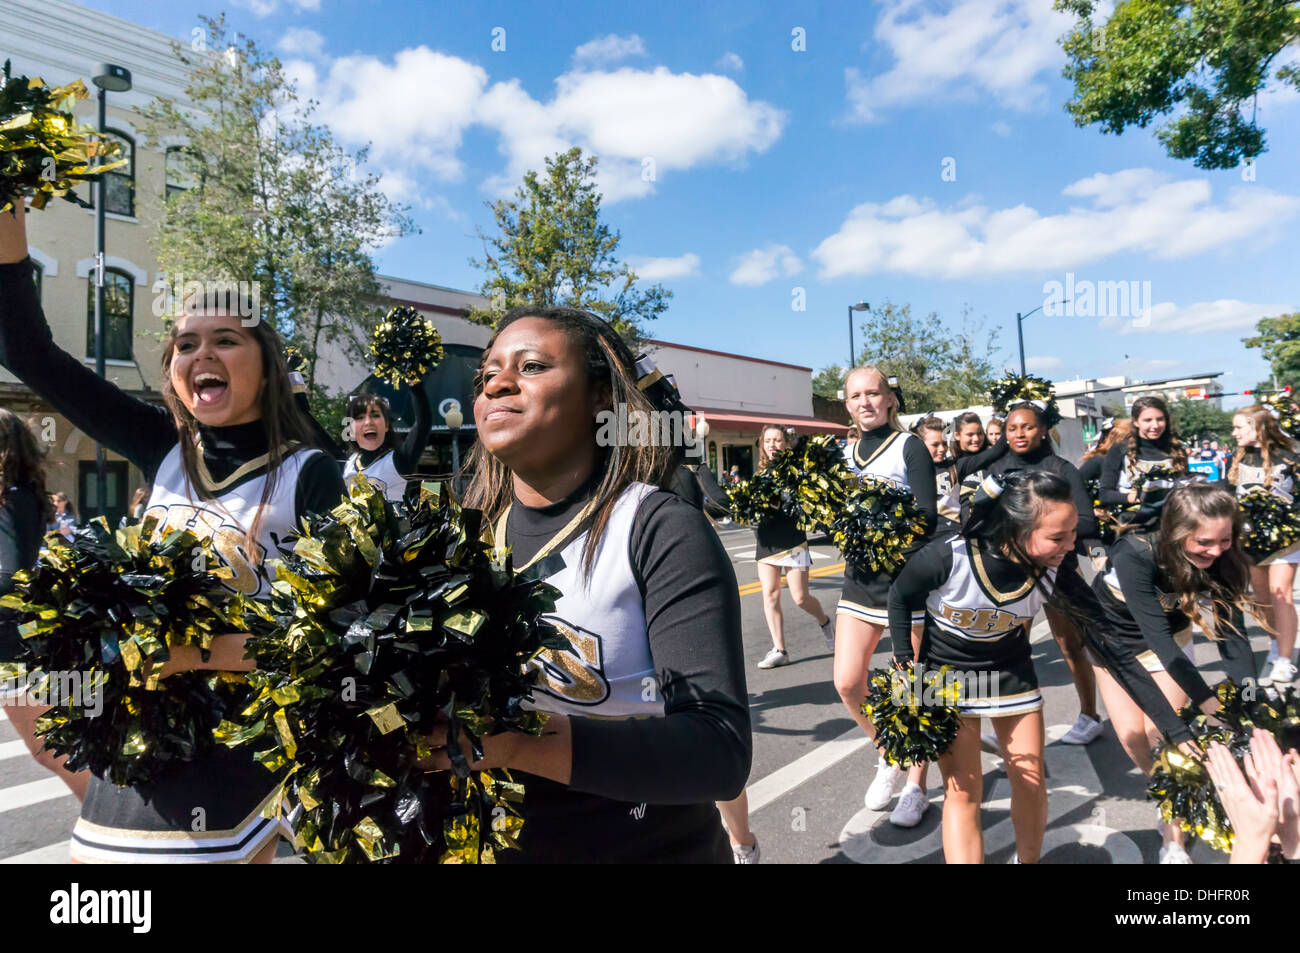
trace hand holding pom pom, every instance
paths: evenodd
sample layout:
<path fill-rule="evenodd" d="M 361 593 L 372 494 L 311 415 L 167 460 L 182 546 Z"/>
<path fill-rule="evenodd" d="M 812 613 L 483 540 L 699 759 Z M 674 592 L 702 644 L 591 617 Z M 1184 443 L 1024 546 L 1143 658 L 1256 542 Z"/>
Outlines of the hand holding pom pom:
<path fill-rule="evenodd" d="M 384 320 L 375 327 L 369 346 L 375 359 L 373 370 L 376 376 L 395 386 L 405 383 L 415 385 L 443 360 L 445 353 L 440 335 L 432 323 L 411 306 L 400 306 L 390 309 Z"/>

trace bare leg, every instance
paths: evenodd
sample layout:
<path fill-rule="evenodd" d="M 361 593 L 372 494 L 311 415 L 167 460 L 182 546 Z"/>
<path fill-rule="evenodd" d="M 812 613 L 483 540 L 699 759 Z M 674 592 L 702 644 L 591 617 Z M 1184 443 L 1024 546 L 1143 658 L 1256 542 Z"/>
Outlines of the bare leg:
<path fill-rule="evenodd" d="M 783 617 L 781 605 L 781 568 L 759 562 L 756 567 L 762 588 L 764 612 L 774 647 L 782 652 L 786 650 L 783 628 Z"/>
<path fill-rule="evenodd" d="M 884 628 L 843 613 L 838 613 L 836 623 L 836 641 L 833 668 L 834 685 L 851 716 L 874 741 L 875 729 L 860 708 L 866 696 L 870 660 L 878 645 Z"/>
<path fill-rule="evenodd" d="M 750 829 L 748 816 L 749 810 L 747 792 L 742 792 L 736 799 L 729 801 L 720 801 L 716 803 L 733 846 L 753 846 L 756 842 L 756 838 Z"/>
<path fill-rule="evenodd" d="M 35 722 L 50 708 L 27 705 L 15 705 L 5 704 L 4 710 L 15 730 L 37 762 L 58 776 L 80 801 L 84 801 L 87 786 L 90 775 L 88 771 L 70 772 L 64 766 L 67 757 L 57 757 L 43 747 L 43 743 L 35 734 Z"/>
<path fill-rule="evenodd" d="M 982 773 L 979 738 L 979 718 L 964 717 L 957 735 L 948 751 L 937 760 L 944 784 L 944 796 L 941 828 L 945 862 L 951 864 L 983 864 L 983 842 L 980 818 L 980 806 L 982 798 Z"/>
<path fill-rule="evenodd" d="M 1273 621 L 1279 656 L 1283 658 L 1290 659 L 1295 647 L 1297 628 L 1297 614 L 1293 599 L 1293 589 L 1296 572 L 1296 564 L 1286 563 L 1276 563 L 1267 567 L 1269 584 L 1268 588 L 1273 608 Z"/>
<path fill-rule="evenodd" d="M 991 720 L 1001 748 L 1011 790 L 1011 817 L 1016 836 L 1016 852 L 1021 863 L 1036 863 L 1040 860 L 1043 838 L 1048 816 L 1047 794 L 1045 784 L 1044 755 L 1045 734 L 1042 710 L 1021 715 L 995 718 Z"/>
<path fill-rule="evenodd" d="M 1096 682 L 1091 665 L 1086 653 L 1082 638 L 1066 616 L 1052 607 L 1045 607 L 1044 611 L 1051 631 L 1070 670 L 1080 705 L 1080 712 L 1098 721 Z"/>
<path fill-rule="evenodd" d="M 809 574 L 807 569 L 787 569 L 786 578 L 793 600 L 800 609 L 814 618 L 819 625 L 823 625 L 829 620 L 819 600 L 809 592 Z"/>

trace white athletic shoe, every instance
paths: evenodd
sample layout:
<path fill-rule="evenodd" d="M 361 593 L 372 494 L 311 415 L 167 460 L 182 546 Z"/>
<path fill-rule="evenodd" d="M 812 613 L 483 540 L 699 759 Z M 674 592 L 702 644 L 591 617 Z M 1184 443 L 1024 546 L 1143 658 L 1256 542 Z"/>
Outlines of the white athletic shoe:
<path fill-rule="evenodd" d="M 865 805 L 869 810 L 879 811 L 884 809 L 892 799 L 897 785 L 904 775 L 899 766 L 890 764 L 883 758 L 879 758 L 876 775 L 866 792 L 864 800 Z"/>
<path fill-rule="evenodd" d="M 758 864 L 760 859 L 760 849 L 756 835 L 753 845 L 732 845 L 733 859 L 735 864 Z"/>
<path fill-rule="evenodd" d="M 1163 845 L 1159 853 L 1159 864 L 1192 864 L 1193 862 L 1182 845 L 1171 841 Z"/>
<path fill-rule="evenodd" d="M 897 805 L 890 816 L 890 822 L 895 826 L 905 828 L 912 828 L 918 825 L 929 806 L 929 801 L 925 793 L 918 784 L 908 783 L 904 788 L 901 794 Z"/>
<path fill-rule="evenodd" d="M 827 649 L 833 653 L 835 644 L 835 620 L 834 616 L 830 616 L 825 624 L 820 626 Z"/>
<path fill-rule="evenodd" d="M 1263 686 L 1284 686 L 1295 680 L 1297 673 L 1297 666 L 1288 658 L 1280 657 L 1273 661 L 1271 667 L 1266 666 L 1265 672 L 1260 675 L 1258 683 Z"/>
<path fill-rule="evenodd" d="M 787 652 L 772 648 L 762 660 L 756 665 L 760 669 L 769 669 L 789 664 L 789 657 Z"/>
<path fill-rule="evenodd" d="M 1078 745 L 1088 744 L 1099 736 L 1103 729 L 1103 723 L 1084 714 L 1080 713 L 1075 723 L 1060 740 L 1064 743 Z"/>

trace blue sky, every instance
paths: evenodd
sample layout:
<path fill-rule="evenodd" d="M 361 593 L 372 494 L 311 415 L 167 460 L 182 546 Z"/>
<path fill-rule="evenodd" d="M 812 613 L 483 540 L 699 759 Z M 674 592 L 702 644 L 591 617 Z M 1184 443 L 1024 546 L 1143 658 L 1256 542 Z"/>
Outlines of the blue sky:
<path fill-rule="evenodd" d="M 503 194 L 546 154 L 577 144 L 602 157 L 605 220 L 624 235 L 620 253 L 675 292 L 670 309 L 650 330 L 666 340 L 820 367 L 847 358 L 847 303 L 890 300 L 958 323 L 964 303 L 1000 333 L 1002 364 L 1017 362 L 1014 314 L 1045 303 L 1048 282 L 1137 282 L 1129 316 L 1038 314 L 1024 324 L 1031 369 L 1055 378 L 1125 373 L 1140 378 L 1222 370 L 1227 391 L 1251 387 L 1267 373 L 1261 357 L 1240 344 L 1257 318 L 1300 308 L 1295 249 L 1300 233 L 1300 95 L 1262 97 L 1258 107 L 1271 147 L 1251 171 L 1206 172 L 1167 158 L 1149 130 L 1116 136 L 1074 126 L 1063 109 L 1069 93 L 1056 40 L 1069 24 L 1046 0 L 969 0 L 791 5 L 742 3 L 566 4 L 231 0 L 226 9 L 233 26 L 280 54 L 342 141 L 354 146 L 373 141 L 373 163 L 393 193 L 410 202 L 423 233 L 396 241 L 376 255 L 382 272 L 453 287 L 476 289 L 482 277 L 467 261 L 482 250 L 473 230 L 491 225 L 484 203 Z M 90 5 L 187 40 L 199 13 L 220 9 L 190 0 L 90 0 Z"/>

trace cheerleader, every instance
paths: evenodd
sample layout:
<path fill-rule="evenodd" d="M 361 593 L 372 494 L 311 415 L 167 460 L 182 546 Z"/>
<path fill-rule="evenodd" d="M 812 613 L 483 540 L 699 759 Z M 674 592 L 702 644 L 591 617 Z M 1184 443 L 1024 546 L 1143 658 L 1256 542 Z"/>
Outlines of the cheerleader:
<path fill-rule="evenodd" d="M 805 532 L 799 528 L 794 518 L 780 514 L 761 522 L 756 529 L 756 548 L 757 570 L 763 593 L 765 617 L 774 646 L 758 664 L 759 669 L 768 669 L 789 664 L 789 656 L 785 646 L 781 600 L 781 579 L 783 568 L 795 605 L 818 621 L 828 651 L 834 651 L 834 626 L 821 604 L 809 591 L 808 574 L 812 561 Z M 760 435 L 759 470 L 764 470 L 775 456 L 788 447 L 784 430 L 779 425 L 766 425 Z"/>
<path fill-rule="evenodd" d="M 37 443 L 27 424 L 7 409 L 0 409 L 0 596 L 12 590 L 14 572 L 32 567 L 36 563 L 43 537 L 43 529 L 53 512 L 45 487 L 45 476 Z M 49 710 L 48 706 L 33 704 L 22 681 L 0 680 L 0 704 L 16 732 L 38 763 L 58 776 L 80 801 L 84 796 L 89 775 L 85 771 L 73 773 L 64 768 L 65 757 L 54 758 L 34 732 L 36 721 Z M 22 642 L 12 610 L 0 608 L 0 665 L 17 662 L 22 654 Z"/>
<path fill-rule="evenodd" d="M 250 326 L 224 302 L 191 300 L 164 340 L 162 362 L 163 408 L 128 395 L 55 345 L 35 292 L 20 201 L 13 215 L 0 215 L 0 357 L 7 368 L 82 431 L 138 466 L 154 487 L 143 519 L 158 518 L 157 535 L 183 527 L 211 540 L 224 565 L 234 573 L 228 585 L 253 598 L 266 598 L 270 585 L 261 564 L 304 515 L 336 507 L 344 489 L 336 462 L 310 445 L 310 425 L 295 405 L 278 335 L 265 321 Z M 120 788 L 100 777 L 91 777 L 72 839 L 72 860 L 79 862 L 271 862 L 278 837 L 277 822 L 262 813 L 273 808 L 277 779 L 244 750 L 218 747 L 139 786 Z M 206 662 L 194 646 L 173 648 L 160 676 L 191 670 L 249 671 L 242 633 L 218 636 Z"/>
<path fill-rule="evenodd" d="M 1100 540 L 1100 531 L 1092 504 L 1093 496 L 1085 489 L 1078 470 L 1055 452 L 1041 407 L 1029 401 L 1011 406 L 1005 421 L 1005 433 L 1009 452 L 988 467 L 986 473 L 1000 474 L 1010 469 L 1038 469 L 1052 472 L 1067 482 L 1079 512 L 1077 532 L 1078 549 L 1091 557 L 1098 567 L 1106 554 Z M 1060 740 L 1069 744 L 1088 744 L 1103 731 L 1098 711 L 1095 680 L 1079 634 L 1069 620 L 1053 606 L 1046 606 L 1045 611 L 1051 632 L 1070 670 L 1080 705 L 1080 713 L 1075 723 Z M 981 471 L 966 479 L 968 488 L 985 474 Z M 1072 554 L 1068 561 L 1073 566 L 1075 558 Z"/>
<path fill-rule="evenodd" d="M 421 382 L 410 387 L 414 409 L 414 419 L 406 437 L 399 446 L 388 399 L 365 391 L 356 395 L 349 400 L 345 434 L 350 452 L 343 470 L 344 481 L 351 483 L 362 475 L 379 486 L 387 499 L 393 502 L 401 502 L 404 498 L 410 475 L 416 472 L 430 432 L 432 421 L 429 400 Z"/>
<path fill-rule="evenodd" d="M 1180 708 L 1190 700 L 1208 715 L 1219 708 L 1217 699 L 1191 658 L 1193 621 L 1216 643 L 1228 677 L 1241 686 L 1248 685 L 1254 674 L 1253 657 L 1246 635 L 1243 609 L 1247 604 L 1250 564 L 1241 547 L 1241 519 L 1233 493 L 1202 483 L 1175 487 L 1164 500 L 1157 521 L 1124 533 L 1110 549 L 1108 570 L 1094 579 L 1093 588 L 1117 637 L 1128 644 L 1159 687 L 1169 706 Z M 1153 765 L 1151 750 L 1156 738 L 1153 712 L 1162 713 L 1165 706 L 1149 707 L 1125 695 L 1106 671 L 1096 668 L 1101 694 L 1121 745 L 1137 768 L 1149 774 Z M 1161 864 L 1191 864 L 1183 844 L 1183 835 L 1176 825 L 1163 825 Z"/>
<path fill-rule="evenodd" d="M 990 441 L 986 434 L 978 414 L 972 411 L 967 411 L 954 418 L 952 422 L 953 436 L 951 456 L 955 459 L 978 453 L 996 441 Z"/>
<path fill-rule="evenodd" d="M 855 476 L 874 478 L 912 493 L 923 515 L 925 539 L 933 532 L 937 516 L 934 464 L 921 439 L 903 430 L 898 418 L 901 398 L 878 368 L 867 366 L 854 368 L 845 379 L 845 403 L 854 425 L 856 437 L 845 444 L 845 465 Z M 855 721 L 874 739 L 874 729 L 860 707 L 867 693 L 870 660 L 888 623 L 888 589 L 896 572 L 874 571 L 847 563 L 842 597 L 838 603 L 833 677 L 836 689 Z M 914 766 L 908 773 L 907 784 L 890 819 L 900 826 L 916 826 L 929 804 L 924 787 L 924 766 Z M 876 774 L 864 797 L 867 808 L 880 811 L 890 803 L 903 772 L 879 755 Z M 896 643 L 911 638 L 911 626 L 891 629 L 891 637 Z M 913 622 L 919 625 L 923 618 L 918 612 Z"/>
<path fill-rule="evenodd" d="M 1004 428 L 1004 417 L 998 415 L 994 415 L 985 427 L 986 439 L 990 445 L 995 444 L 1002 437 Z"/>
<path fill-rule="evenodd" d="M 1298 461 L 1293 442 L 1282 430 L 1268 409 L 1257 404 L 1238 409 L 1233 416 L 1233 435 L 1238 447 L 1227 474 L 1227 482 L 1240 494 L 1253 487 L 1261 487 L 1289 498 L 1294 494 Z M 1293 660 L 1297 627 L 1297 616 L 1292 593 L 1297 565 L 1300 561 L 1300 542 L 1266 556 L 1251 568 L 1251 581 L 1256 604 L 1263 608 L 1266 626 L 1272 636 L 1268 658 L 1258 680 L 1261 685 L 1284 685 L 1296 679 L 1296 667 Z"/>
<path fill-rule="evenodd" d="M 890 589 L 889 604 L 890 630 L 908 625 L 917 612 L 924 612 L 924 629 L 916 657 L 925 667 L 951 666 L 962 688 L 958 707 L 964 717 L 954 742 L 938 762 L 945 784 L 942 825 L 945 860 L 950 863 L 982 863 L 983 841 L 980 819 L 983 777 L 979 731 L 980 716 L 992 719 L 1012 791 L 1011 815 L 1016 837 L 1016 863 L 1038 862 L 1047 818 L 1043 752 L 1045 739 L 1041 697 L 1029 636 L 1034 617 L 1049 601 L 1078 618 L 1090 645 L 1107 662 L 1122 685 L 1158 714 L 1162 729 L 1178 742 L 1190 740 L 1190 732 L 1169 706 L 1161 707 L 1161 694 L 1127 647 L 1112 637 L 1095 597 L 1070 562 L 1079 515 L 1073 488 L 1062 477 L 1039 469 L 988 477 L 971 505 L 972 513 L 961 534 L 935 540 L 909 561 Z M 893 640 L 895 658 L 901 665 L 912 660 L 912 648 L 905 640 Z"/>
<path fill-rule="evenodd" d="M 1174 431 L 1167 404 L 1158 396 L 1142 396 L 1135 400 L 1131 409 L 1131 428 L 1127 440 L 1118 440 L 1111 446 L 1104 459 L 1100 481 L 1100 500 L 1103 505 L 1112 506 L 1138 502 L 1140 496 L 1133 483 L 1139 475 L 1158 466 L 1184 472 L 1187 467 L 1186 452 Z"/>
<path fill-rule="evenodd" d="M 1112 420 L 1108 418 L 1108 422 L 1102 425 L 1096 446 L 1085 453 L 1078 467 L 1082 479 L 1087 483 L 1100 480 L 1106 457 L 1111 448 L 1118 443 L 1127 441 L 1132 425 L 1131 419 Z"/>
<path fill-rule="evenodd" d="M 534 705 L 552 714 L 541 737 L 507 733 L 483 737 L 484 757 L 474 768 L 507 767 L 525 786 L 520 850 L 498 853 L 498 862 L 734 862 L 714 801 L 736 799 L 748 777 L 752 746 L 736 578 L 728 556 L 702 513 L 663 488 L 673 465 L 673 448 L 656 444 L 600 446 L 596 416 L 615 405 L 644 414 L 655 410 L 637 388 L 634 359 L 619 335 L 601 319 L 574 308 L 518 307 L 505 314 L 485 352 L 476 382 L 475 419 L 479 428 L 466 501 L 493 523 L 496 546 L 509 549 L 516 571 L 529 568 L 561 593 L 549 618 L 571 642 L 570 650 L 543 652 Z M 431 764 L 448 769 L 451 759 L 441 750 Z"/>
<path fill-rule="evenodd" d="M 1002 442 L 975 452 L 965 453 L 955 459 L 949 458 L 944 437 L 945 425 L 940 418 L 932 416 L 920 419 L 914 426 L 913 431 L 923 442 L 933 462 L 936 486 L 937 534 L 955 532 L 961 525 L 961 490 L 968 475 L 990 465 L 1006 451 L 1006 443 Z M 974 444 L 973 440 L 963 438 L 967 445 Z"/>

